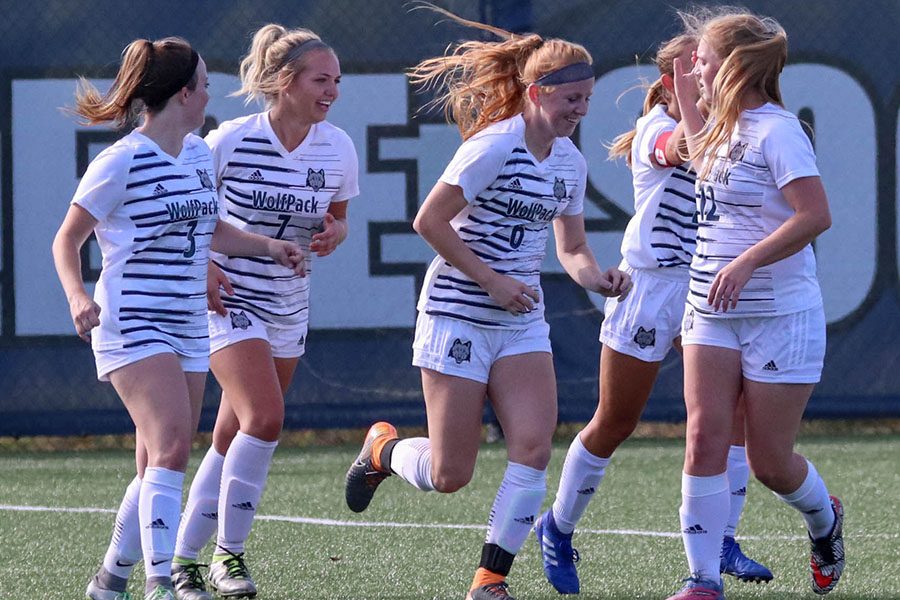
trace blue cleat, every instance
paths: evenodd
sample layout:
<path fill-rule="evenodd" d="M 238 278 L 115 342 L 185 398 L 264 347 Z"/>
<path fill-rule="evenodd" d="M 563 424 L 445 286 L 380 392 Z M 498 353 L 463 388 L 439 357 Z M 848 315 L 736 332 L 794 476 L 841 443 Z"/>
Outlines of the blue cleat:
<path fill-rule="evenodd" d="M 551 585 L 561 594 L 578 594 L 580 590 L 580 585 L 575 564 L 579 559 L 579 554 L 572 546 L 572 534 L 564 534 L 559 531 L 554 520 L 551 508 L 542 514 L 535 523 L 534 530 L 541 552 L 544 573 Z"/>
<path fill-rule="evenodd" d="M 723 541 L 720 566 L 721 573 L 730 575 L 744 582 L 767 583 L 773 579 L 773 574 L 768 568 L 744 555 L 738 543 L 734 537 L 726 536 Z"/>

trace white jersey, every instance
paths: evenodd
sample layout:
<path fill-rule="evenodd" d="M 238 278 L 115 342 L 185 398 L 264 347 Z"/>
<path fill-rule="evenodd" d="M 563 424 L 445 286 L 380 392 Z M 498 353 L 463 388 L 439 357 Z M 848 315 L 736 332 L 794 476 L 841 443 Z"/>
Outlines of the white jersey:
<path fill-rule="evenodd" d="M 695 173 L 684 166 L 662 168 L 655 165 L 651 158 L 658 138 L 664 133 L 673 131 L 677 123 L 667 114 L 665 105 L 656 105 L 648 114 L 638 119 L 631 151 L 631 165 L 634 191 L 635 213 L 627 225 L 621 248 L 622 255 L 629 266 L 642 269 L 668 269 L 667 273 L 687 281 L 689 276 L 688 270 L 694 250 L 697 228 L 695 220 Z"/>
<path fill-rule="evenodd" d="M 274 238 L 296 241 L 307 255 L 312 234 L 321 229 L 324 216 L 332 202 L 346 201 L 358 194 L 358 160 L 352 141 L 344 131 L 326 122 L 314 124 L 301 144 L 290 153 L 284 148 L 272 129 L 267 113 L 259 113 L 223 123 L 206 137 L 215 159 L 219 199 L 223 206 L 222 219 L 240 229 Z M 213 253 L 213 260 L 225 272 L 235 291 L 235 296 L 223 296 L 224 307 L 237 312 L 246 311 L 268 325 L 280 329 L 301 327 L 308 322 L 309 289 L 312 266 L 309 259 L 306 263 L 306 276 L 299 276 L 267 257 L 234 257 Z"/>
<path fill-rule="evenodd" d="M 769 103 L 757 109 L 742 112 L 729 144 L 717 149 L 713 167 L 706 179 L 697 183 L 697 206 L 699 226 L 696 251 L 691 267 L 689 302 L 697 311 L 719 317 L 771 316 L 797 312 L 821 305 L 822 299 L 817 279 L 815 258 L 810 245 L 786 258 L 756 270 L 742 291 L 736 309 L 713 313 L 706 299 L 713 279 L 722 268 L 746 250 L 771 234 L 795 213 L 779 190 L 795 179 L 819 175 L 812 146 L 796 117 L 785 109 Z"/>
<path fill-rule="evenodd" d="M 155 142 L 135 130 L 98 155 L 91 163 L 80 182 L 72 202 L 86 209 L 98 222 L 94 230 L 102 255 L 102 269 L 93 297 L 101 309 L 101 325 L 90 332 L 94 350 L 116 350 L 156 344 L 167 346 L 179 354 L 192 357 L 208 356 L 209 350 L 206 299 L 206 282 L 211 238 L 218 216 L 218 202 L 213 183 L 214 173 L 211 152 L 202 139 L 191 134 L 185 137 L 180 155 L 172 157 L 163 152 Z"/>
<path fill-rule="evenodd" d="M 513 277 L 538 291 L 541 297 L 531 312 L 516 316 L 503 309 L 476 283 L 438 255 L 429 267 L 418 304 L 419 312 L 462 320 L 484 327 L 499 328 L 525 328 L 544 319 L 544 299 L 540 289 L 540 269 L 545 255 L 550 221 L 560 215 L 582 214 L 586 180 L 586 166 L 583 156 L 569 138 L 556 138 L 548 157 L 539 163 L 525 145 L 525 121 L 520 115 L 489 126 L 463 143 L 441 177 L 441 181 L 461 188 L 468 205 L 451 221 L 451 225 L 465 244 L 482 260 L 497 272 Z"/>

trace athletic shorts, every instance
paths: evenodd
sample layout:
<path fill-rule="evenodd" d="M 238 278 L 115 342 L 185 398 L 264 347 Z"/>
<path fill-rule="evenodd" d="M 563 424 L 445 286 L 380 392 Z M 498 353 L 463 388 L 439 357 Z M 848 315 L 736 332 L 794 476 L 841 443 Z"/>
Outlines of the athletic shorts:
<path fill-rule="evenodd" d="M 201 356 L 187 356 L 179 354 L 166 345 L 160 344 L 149 344 L 149 345 L 132 348 L 124 348 L 108 350 L 94 350 L 95 359 L 99 381 L 109 381 L 109 374 L 113 371 L 157 354 L 168 353 L 175 354 L 179 360 L 183 371 L 204 373 L 209 371 L 209 355 L 205 354 Z"/>
<path fill-rule="evenodd" d="M 653 270 L 632 268 L 623 262 L 620 268 L 632 277 L 633 287 L 623 301 L 609 297 L 604 304 L 604 319 L 601 326 L 600 342 L 618 352 L 649 362 L 661 362 L 672 347 L 672 343 L 681 334 L 681 325 L 689 284 L 683 272 L 676 272 L 672 269 Z"/>
<path fill-rule="evenodd" d="M 481 327 L 459 320 L 420 312 L 417 319 L 413 349 L 413 365 L 434 370 L 443 374 L 465 378 L 487 384 L 492 364 L 503 357 L 536 352 L 551 353 L 549 325 L 543 320 L 525 329 L 498 329 Z"/>
<path fill-rule="evenodd" d="M 273 358 L 299 358 L 304 354 L 308 327 L 307 323 L 292 329 L 280 329 L 272 327 L 260 321 L 258 317 L 245 311 L 229 310 L 228 314 L 224 317 L 212 311 L 208 312 L 211 354 L 238 342 L 250 339 L 262 339 L 269 343 Z"/>
<path fill-rule="evenodd" d="M 826 346 L 826 324 L 823 306 L 793 313 L 769 317 L 718 318 L 699 313 L 691 305 L 686 305 L 682 327 L 682 345 L 699 344 L 733 349 L 741 352 L 743 376 L 752 381 L 767 383 L 790 383 L 801 384 L 816 383 L 820 380 Z"/>

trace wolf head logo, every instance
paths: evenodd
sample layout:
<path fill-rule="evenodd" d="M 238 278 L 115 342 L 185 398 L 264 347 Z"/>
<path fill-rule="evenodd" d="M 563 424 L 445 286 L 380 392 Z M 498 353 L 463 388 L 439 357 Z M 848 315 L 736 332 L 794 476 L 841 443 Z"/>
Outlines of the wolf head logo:
<path fill-rule="evenodd" d="M 641 349 L 643 349 L 649 346 L 655 346 L 655 328 L 651 328 L 650 330 L 646 330 L 640 325 L 633 339 L 638 344 Z"/>
<path fill-rule="evenodd" d="M 309 167 L 307 177 L 306 186 L 312 188 L 316 193 L 325 186 L 325 173 L 324 168 L 316 171 Z"/>
<path fill-rule="evenodd" d="M 244 311 L 237 313 L 230 311 L 231 322 L 233 329 L 240 329 L 245 330 L 252 325 L 250 320 Z"/>
<path fill-rule="evenodd" d="M 214 186 L 210 177 L 206 170 L 202 169 L 196 169 L 196 172 L 199 178 L 202 187 L 208 190 L 214 191 Z"/>
<path fill-rule="evenodd" d="M 557 200 L 561 200 L 566 197 L 567 193 L 566 187 L 564 179 L 554 177 L 553 192 L 554 196 Z"/>
<path fill-rule="evenodd" d="M 471 349 L 472 341 L 466 341 L 464 342 L 457 337 L 453 342 L 448 355 L 455 360 L 457 364 L 461 364 L 463 362 L 470 362 Z"/>

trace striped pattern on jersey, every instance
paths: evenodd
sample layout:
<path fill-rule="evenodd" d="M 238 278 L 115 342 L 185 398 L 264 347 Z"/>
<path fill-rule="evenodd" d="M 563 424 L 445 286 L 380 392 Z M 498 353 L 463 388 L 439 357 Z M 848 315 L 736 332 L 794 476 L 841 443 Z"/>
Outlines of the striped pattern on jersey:
<path fill-rule="evenodd" d="M 763 219 L 766 181 L 772 182 L 772 176 L 760 150 L 760 143 L 753 126 L 743 128 L 739 137 L 733 137 L 731 142 L 717 151 L 713 167 L 705 180 L 698 181 L 696 187 L 696 201 L 698 225 L 697 246 L 690 270 L 690 285 L 688 301 L 699 313 L 715 314 L 707 301 L 710 288 L 717 273 L 746 250 L 768 235 Z M 729 316 L 767 316 L 777 314 L 771 266 L 757 268 L 742 290 L 737 307 L 728 311 Z"/>
<path fill-rule="evenodd" d="M 131 160 L 121 204 L 95 231 L 104 253 L 104 265 L 95 295 L 102 307 L 101 326 L 95 346 L 99 349 L 128 348 L 161 345 L 187 356 L 207 356 L 209 351 L 206 299 L 206 282 L 211 238 L 218 218 L 218 202 L 212 182 L 214 178 L 212 158 L 208 148 L 200 139 L 192 136 L 187 139 L 178 164 L 152 146 L 137 142 Z M 130 247 L 118 264 L 107 264 L 108 251 L 123 243 Z M 115 221 L 127 224 L 127 239 L 112 239 L 121 232 Z M 112 315 L 114 323 L 102 323 Z M 138 137 L 133 134 L 124 139 Z"/>
<path fill-rule="evenodd" d="M 544 319 L 544 303 L 540 285 L 540 271 L 545 254 L 550 223 L 566 209 L 577 187 L 583 185 L 584 172 L 580 167 L 580 156 L 574 146 L 557 148 L 562 145 L 558 139 L 553 153 L 542 163 L 537 163 L 521 143 L 513 147 L 492 184 L 484 190 L 454 218 L 451 224 L 462 240 L 477 256 L 495 271 L 515 278 L 539 291 L 541 298 L 531 313 L 515 316 L 499 306 L 481 287 L 438 255 L 428 270 L 418 309 L 432 315 L 448 317 L 491 328 L 524 328 Z"/>
<path fill-rule="evenodd" d="M 211 134 L 208 140 L 221 164 L 219 195 L 227 214 L 223 219 L 240 229 L 274 238 L 296 241 L 307 255 L 312 235 L 321 229 L 324 216 L 336 194 L 341 190 L 348 173 L 348 161 L 356 159 L 347 135 L 335 135 L 341 131 L 325 122 L 314 125 L 300 147 L 289 154 L 282 150 L 269 126 L 266 113 L 239 120 L 243 126 L 227 128 L 222 136 Z M 306 277 L 301 277 L 267 257 L 248 257 L 224 256 L 214 252 L 213 261 L 225 272 L 235 291 L 235 295 L 222 297 L 226 308 L 252 314 L 265 324 L 282 329 L 300 326 L 308 321 L 311 260 L 306 261 Z"/>
<path fill-rule="evenodd" d="M 652 229 L 650 244 L 659 268 L 686 268 L 690 265 L 695 248 L 698 225 L 695 220 L 695 189 L 696 173 L 683 166 L 673 167 L 665 184 Z"/>

